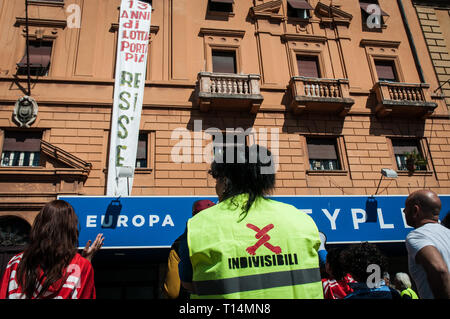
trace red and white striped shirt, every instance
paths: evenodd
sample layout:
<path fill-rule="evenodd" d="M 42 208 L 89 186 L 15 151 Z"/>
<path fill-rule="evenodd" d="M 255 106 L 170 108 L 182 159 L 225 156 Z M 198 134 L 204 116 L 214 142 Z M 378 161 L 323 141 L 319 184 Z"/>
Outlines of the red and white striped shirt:
<path fill-rule="evenodd" d="M 94 280 L 94 273 L 91 263 L 86 259 L 77 253 L 66 268 L 64 275 L 68 275 L 64 283 L 61 279 L 52 284 L 44 294 L 38 297 L 41 299 L 96 299 Z M 24 253 L 22 253 L 13 257 L 8 263 L 4 275 L 0 284 L 0 299 L 27 299 L 23 291 L 21 286 L 19 286 L 16 276 L 18 266 Z M 45 277 L 43 277 L 33 295 L 32 299 L 36 299 L 37 295 L 42 288 Z M 40 276 L 44 273 L 40 270 Z M 61 277 L 65 278 L 66 276 Z"/>
<path fill-rule="evenodd" d="M 328 279 L 322 279 L 322 283 L 324 292 L 324 299 L 342 299 L 349 293 L 353 292 L 353 289 L 347 284 L 356 282 L 349 273 L 342 280 Z"/>

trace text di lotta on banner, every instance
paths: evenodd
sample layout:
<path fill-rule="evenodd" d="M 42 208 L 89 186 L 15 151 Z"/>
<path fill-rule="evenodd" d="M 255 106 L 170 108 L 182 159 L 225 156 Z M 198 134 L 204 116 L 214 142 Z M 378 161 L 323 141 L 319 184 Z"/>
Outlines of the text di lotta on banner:
<path fill-rule="evenodd" d="M 152 8 L 150 4 L 133 0 L 122 0 L 120 13 L 115 81 L 109 157 L 107 188 L 107 195 L 112 196 L 124 196 L 130 194 L 133 183 L 133 176 L 135 165 L 137 146 L 145 83 L 150 26 Z"/>

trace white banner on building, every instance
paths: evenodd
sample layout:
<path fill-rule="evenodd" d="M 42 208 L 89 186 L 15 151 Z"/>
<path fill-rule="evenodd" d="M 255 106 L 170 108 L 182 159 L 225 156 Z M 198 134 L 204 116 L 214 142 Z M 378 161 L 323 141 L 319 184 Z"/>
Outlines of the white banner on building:
<path fill-rule="evenodd" d="M 150 4 L 135 0 L 122 0 L 120 10 L 114 94 L 111 129 L 108 172 L 107 191 L 107 196 L 126 196 L 131 194 L 136 158 L 140 123 L 146 74 L 148 45 L 149 41 L 152 8 Z"/>

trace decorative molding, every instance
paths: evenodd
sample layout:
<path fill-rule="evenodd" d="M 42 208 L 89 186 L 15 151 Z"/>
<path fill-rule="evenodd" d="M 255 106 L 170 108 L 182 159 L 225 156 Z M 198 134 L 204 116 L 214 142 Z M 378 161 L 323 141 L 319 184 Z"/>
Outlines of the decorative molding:
<path fill-rule="evenodd" d="M 92 167 L 92 164 L 84 161 L 68 152 L 45 141 L 41 140 L 41 152 L 46 155 L 56 160 L 61 163 L 65 164 L 69 169 L 81 170 L 82 175 L 88 175 Z M 60 171 L 62 172 L 67 171 L 70 175 L 70 172 L 65 169 L 55 168 L 55 171 Z"/>
<path fill-rule="evenodd" d="M 274 0 L 276 1 L 272 1 L 268 2 L 252 7 L 250 12 L 253 17 L 257 19 L 260 18 L 267 18 L 281 21 L 285 19 L 283 15 L 279 13 L 282 5 L 282 1 L 280 0 Z"/>
<path fill-rule="evenodd" d="M 363 39 L 359 42 L 362 47 L 373 46 L 377 47 L 394 48 L 398 48 L 401 43 L 400 41 L 391 41 L 381 40 L 367 39 Z"/>
<path fill-rule="evenodd" d="M 42 6 L 60 7 L 64 7 L 64 1 L 55 1 L 37 0 L 28 0 L 28 5 L 31 6 L 31 5 Z"/>
<path fill-rule="evenodd" d="M 327 41 L 327 37 L 325 36 L 312 35 L 298 34 L 284 34 L 280 37 L 285 41 L 298 41 L 309 42 L 324 43 Z"/>
<path fill-rule="evenodd" d="M 205 36 L 203 35 L 219 36 L 236 37 L 243 38 L 245 34 L 245 30 L 236 30 L 224 29 L 204 28 L 200 28 L 200 30 L 199 34 Z"/>
<path fill-rule="evenodd" d="M 13 112 L 13 118 L 17 124 L 21 127 L 29 128 L 32 123 L 36 120 L 38 111 L 38 105 L 35 99 L 29 96 L 25 95 L 17 100 Z"/>
<path fill-rule="evenodd" d="M 353 15 L 342 10 L 335 6 L 328 6 L 321 2 L 319 2 L 316 6 L 315 11 L 316 15 L 321 18 L 323 22 L 345 23 L 349 24 L 352 19 L 353 19 Z"/>
<path fill-rule="evenodd" d="M 67 25 L 67 21 L 65 20 L 42 19 L 34 18 L 29 18 L 28 21 L 29 26 L 40 27 L 44 27 L 59 28 L 64 29 Z M 26 25 L 26 18 L 16 17 L 16 21 L 14 25 L 16 27 L 23 26 L 21 25 Z"/>

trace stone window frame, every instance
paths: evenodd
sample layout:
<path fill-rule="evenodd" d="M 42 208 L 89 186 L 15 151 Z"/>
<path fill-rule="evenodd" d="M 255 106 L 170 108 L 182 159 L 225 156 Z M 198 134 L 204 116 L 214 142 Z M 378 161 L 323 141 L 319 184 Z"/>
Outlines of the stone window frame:
<path fill-rule="evenodd" d="M 299 71 L 297 65 L 297 55 L 306 56 L 312 56 L 317 57 L 319 65 L 319 69 L 321 74 L 321 78 L 331 78 L 328 68 L 325 63 L 326 59 L 325 55 L 326 53 L 326 38 L 319 36 L 310 36 L 294 35 L 286 34 L 281 37 L 286 43 L 288 51 L 290 64 L 289 68 L 290 70 L 291 76 L 299 76 Z"/>
<path fill-rule="evenodd" d="M 344 137 L 343 135 L 321 134 L 306 134 L 301 136 L 302 148 L 304 149 L 305 165 L 305 169 L 306 175 L 315 176 L 313 175 L 340 176 L 348 176 L 349 170 L 349 164 L 347 159 L 347 155 Z M 337 155 L 341 168 L 340 170 L 311 170 L 309 167 L 309 159 L 307 139 L 308 138 L 336 139 L 336 147 Z"/>
<path fill-rule="evenodd" d="M 394 41 L 388 41 L 370 40 L 364 39 L 359 43 L 365 50 L 366 55 L 373 84 L 379 82 L 377 71 L 376 72 L 375 60 L 383 60 L 392 61 L 394 64 L 398 79 L 398 83 L 405 82 L 405 78 L 402 69 L 399 54 L 399 49 L 400 42 Z"/>
<path fill-rule="evenodd" d="M 238 30 L 210 29 L 211 28 L 201 28 L 200 33 L 204 39 L 204 59 L 205 63 L 204 67 L 204 71 L 213 73 L 212 56 L 212 50 L 227 51 L 234 51 L 236 58 L 236 74 L 245 73 L 243 69 L 242 55 L 241 52 L 242 40 L 246 31 Z"/>
<path fill-rule="evenodd" d="M 29 36 L 28 34 L 29 41 L 36 41 L 40 40 L 45 41 L 52 42 L 52 48 L 50 60 L 50 66 L 46 77 L 52 77 L 52 61 L 54 61 L 55 54 L 58 43 L 57 40 L 59 31 L 65 29 L 67 25 L 67 20 L 57 20 L 37 19 L 31 18 L 33 19 L 29 19 Z M 14 60 L 14 66 L 11 70 L 14 75 L 17 69 L 16 65 L 22 58 L 26 50 L 26 19 L 24 18 L 17 17 L 14 26 L 23 28 L 22 29 L 23 42 L 21 37 L 20 40 L 19 48 L 15 52 L 19 52 L 20 56 L 16 56 Z M 19 77 L 25 77 L 24 75 Z"/>
<path fill-rule="evenodd" d="M 387 143 L 391 159 L 392 159 L 392 167 L 394 167 L 396 171 L 399 176 L 409 176 L 412 174 L 408 171 L 398 169 L 397 161 L 396 161 L 393 143 L 393 139 L 401 140 L 402 139 L 407 140 L 405 139 L 415 140 L 420 148 L 421 154 L 427 161 L 427 170 L 418 170 L 414 171 L 413 175 L 420 176 L 429 176 L 433 175 L 434 171 L 434 167 L 431 155 L 431 152 L 429 148 L 429 144 L 426 137 L 422 137 L 407 135 L 401 135 L 397 136 L 391 135 L 393 136 L 386 136 L 389 142 Z"/>

